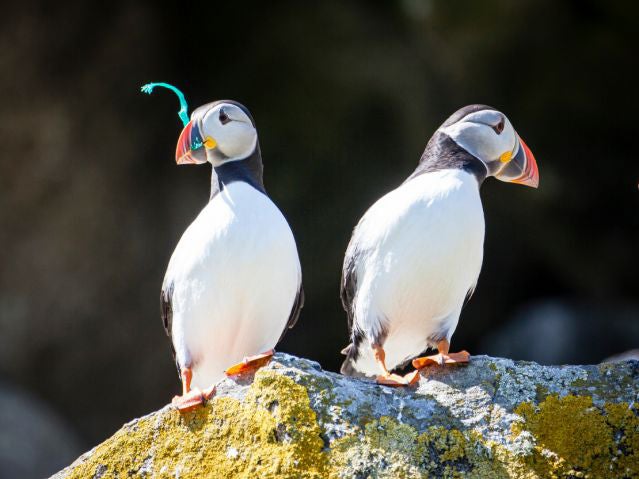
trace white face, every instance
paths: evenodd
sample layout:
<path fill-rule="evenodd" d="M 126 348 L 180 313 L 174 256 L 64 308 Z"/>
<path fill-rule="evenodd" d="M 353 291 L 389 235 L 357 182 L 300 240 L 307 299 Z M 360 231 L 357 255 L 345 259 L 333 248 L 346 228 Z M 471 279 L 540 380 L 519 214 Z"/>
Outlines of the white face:
<path fill-rule="evenodd" d="M 498 174 L 508 162 L 510 158 L 514 158 L 518 152 L 519 144 L 515 130 L 506 116 L 495 110 L 480 110 L 466 116 L 459 121 L 441 130 L 450 137 L 460 146 L 479 159 L 486 165 L 489 175 Z"/>
<path fill-rule="evenodd" d="M 242 109 L 235 105 L 227 103 L 220 103 L 206 113 L 201 122 L 201 131 L 206 149 L 207 160 L 215 166 L 219 166 L 225 163 L 244 159 L 251 155 L 256 148 L 257 140 L 257 132 L 248 116 Z"/>

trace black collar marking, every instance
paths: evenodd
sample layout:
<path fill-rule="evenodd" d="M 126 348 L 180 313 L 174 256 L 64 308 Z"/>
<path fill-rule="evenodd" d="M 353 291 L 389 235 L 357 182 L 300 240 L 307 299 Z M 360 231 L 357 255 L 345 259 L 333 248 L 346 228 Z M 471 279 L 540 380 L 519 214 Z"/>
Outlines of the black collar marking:
<path fill-rule="evenodd" d="M 483 110 L 495 110 L 494 108 L 486 105 L 478 104 L 472 104 L 464 107 L 458 110 L 449 117 L 438 129 L 430 139 L 420 159 L 420 161 L 416 169 L 406 181 L 407 181 L 422 174 L 447 169 L 461 169 L 470 173 L 475 176 L 480 186 L 487 176 L 487 169 L 483 162 L 467 151 L 460 146 L 441 130 L 461 120 L 466 116 L 472 113 Z"/>
<path fill-rule="evenodd" d="M 250 185 L 262 193 L 266 194 L 265 188 L 263 182 L 263 166 L 260 147 L 258 139 L 255 149 L 251 155 L 244 159 L 225 163 L 218 167 L 213 167 L 212 172 L 210 200 L 226 186 L 236 181 L 242 181 Z M 254 128 L 256 128 L 255 122 L 250 112 L 245 106 L 238 102 L 231 100 L 219 100 L 201 106 L 192 112 L 191 119 L 197 121 L 201 120 L 209 110 L 221 103 L 232 104 L 240 108 L 249 118 Z M 222 160 L 228 159 L 220 151 L 216 151 L 216 155 Z"/>
<path fill-rule="evenodd" d="M 212 169 L 211 190 L 210 200 L 218 193 L 223 190 L 225 186 L 237 181 L 243 181 L 262 193 L 266 194 L 263 182 L 263 166 L 261 156 L 259 142 L 252 154 L 247 158 L 226 163 Z"/>
<path fill-rule="evenodd" d="M 438 130 L 429 141 L 416 169 L 406 181 L 408 181 L 422 174 L 447 169 L 461 169 L 475 176 L 480 186 L 487 176 L 487 169 L 483 162 L 471 154 L 460 146 L 447 135 Z"/>

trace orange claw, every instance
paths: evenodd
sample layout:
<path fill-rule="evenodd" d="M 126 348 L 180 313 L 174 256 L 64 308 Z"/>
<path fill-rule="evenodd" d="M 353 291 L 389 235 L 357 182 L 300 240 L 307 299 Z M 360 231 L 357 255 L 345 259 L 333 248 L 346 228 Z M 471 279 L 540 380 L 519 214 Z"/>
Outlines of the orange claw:
<path fill-rule="evenodd" d="M 257 355 L 244 358 L 242 362 L 229 367 L 225 372 L 226 376 L 234 376 L 236 375 L 254 371 L 264 366 L 269 363 L 275 351 L 271 350 L 264 353 Z"/>

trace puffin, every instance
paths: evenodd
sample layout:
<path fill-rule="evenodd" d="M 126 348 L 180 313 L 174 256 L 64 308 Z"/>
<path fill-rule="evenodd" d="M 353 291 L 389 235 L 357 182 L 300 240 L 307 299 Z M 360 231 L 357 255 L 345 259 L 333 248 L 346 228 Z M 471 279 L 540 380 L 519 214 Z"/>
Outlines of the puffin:
<path fill-rule="evenodd" d="M 450 116 L 430 138 L 415 170 L 402 184 L 379 199 L 367 210 L 354 229 L 345 254 L 340 290 L 341 300 L 348 319 L 350 343 L 342 352 L 346 357 L 341 368 L 342 373 L 350 376 L 375 377 L 378 383 L 393 386 L 405 386 L 419 381 L 419 371 L 427 366 L 466 363 L 470 357 L 468 351 L 449 352 L 450 343 L 463 307 L 475 289 L 482 265 L 485 224 L 479 188 L 487 177 L 537 188 L 539 181 L 538 167 L 533 154 L 504 114 L 490 106 L 474 104 L 463 107 Z M 408 367 L 411 361 L 415 370 L 403 376 L 392 371 Z M 428 349 L 437 349 L 437 355 L 422 356 Z"/>
<path fill-rule="evenodd" d="M 263 182 L 263 165 L 255 122 L 247 108 L 235 101 L 223 100 L 206 104 L 194 110 L 179 137 L 175 155 L 177 164 L 202 164 L 207 162 L 213 165 L 210 200 L 183 234 L 171 256 L 161 289 L 161 314 L 165 330 L 170 339 L 174 357 L 182 385 L 182 395 L 174 397 L 172 403 L 179 411 L 193 410 L 214 395 L 216 383 L 226 376 L 233 376 L 255 370 L 268 362 L 287 329 L 295 326 L 304 303 L 301 268 L 294 236 L 286 219 L 267 194 Z"/>

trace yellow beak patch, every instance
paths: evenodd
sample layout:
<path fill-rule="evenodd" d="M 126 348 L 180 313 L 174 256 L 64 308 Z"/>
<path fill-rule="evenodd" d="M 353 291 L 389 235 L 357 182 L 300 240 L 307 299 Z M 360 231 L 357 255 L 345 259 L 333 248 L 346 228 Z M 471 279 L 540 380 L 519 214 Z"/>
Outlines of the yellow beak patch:
<path fill-rule="evenodd" d="M 501 155 L 500 158 L 499 158 L 502 163 L 507 163 L 511 160 L 512 156 L 512 151 L 507 151 Z"/>
<path fill-rule="evenodd" d="M 213 149 L 217 146 L 217 142 L 211 137 L 209 135 L 203 143 L 204 146 L 208 149 Z"/>

